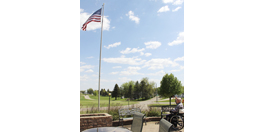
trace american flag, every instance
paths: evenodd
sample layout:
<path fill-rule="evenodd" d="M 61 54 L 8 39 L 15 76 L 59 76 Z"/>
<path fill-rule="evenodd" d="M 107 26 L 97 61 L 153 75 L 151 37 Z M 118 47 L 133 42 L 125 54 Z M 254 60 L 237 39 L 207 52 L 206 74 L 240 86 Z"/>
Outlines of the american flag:
<path fill-rule="evenodd" d="M 101 22 L 101 10 L 102 8 L 98 10 L 91 15 L 83 25 L 82 28 L 83 31 L 86 31 L 87 24 L 89 24 L 91 22 Z"/>

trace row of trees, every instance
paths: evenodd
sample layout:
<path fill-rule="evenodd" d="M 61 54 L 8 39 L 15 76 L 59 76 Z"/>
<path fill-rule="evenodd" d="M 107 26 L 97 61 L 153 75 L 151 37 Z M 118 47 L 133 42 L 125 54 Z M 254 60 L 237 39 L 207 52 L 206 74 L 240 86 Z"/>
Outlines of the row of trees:
<path fill-rule="evenodd" d="M 155 82 L 149 81 L 147 77 L 143 78 L 142 78 L 140 82 L 136 81 L 137 82 L 131 81 L 123 83 L 119 88 L 118 84 L 115 84 L 113 92 L 110 91 L 109 90 L 101 89 L 100 94 L 102 96 L 109 96 L 107 95 L 111 92 L 112 94 L 112 98 L 115 97 L 115 99 L 116 99 L 120 97 L 128 98 L 132 100 L 141 98 L 144 99 L 148 99 L 152 97 L 156 94 L 156 92 L 160 95 L 164 97 L 167 97 L 171 99 L 171 97 L 177 94 L 178 95 L 184 93 L 184 86 L 182 86 L 181 81 L 180 81 L 172 74 L 168 74 L 164 75 L 160 83 L 160 87 L 159 88 L 155 88 Z M 94 90 L 91 88 L 89 88 L 86 93 L 93 94 L 96 96 L 98 95 L 98 90 Z M 80 91 L 83 93 L 86 91 Z"/>
<path fill-rule="evenodd" d="M 154 96 L 154 92 L 156 91 L 155 84 L 155 82 L 150 82 L 146 77 L 142 79 L 141 80 L 140 82 L 136 81 L 137 82 L 131 81 L 124 83 L 119 87 L 118 84 L 115 84 L 114 91 L 113 89 L 112 97 L 115 97 L 115 99 L 119 97 L 130 98 L 128 99 L 134 100 L 132 99 L 137 99 L 141 98 L 148 99 Z"/>
<path fill-rule="evenodd" d="M 110 92 L 108 88 L 107 91 L 105 89 L 101 89 L 100 91 L 100 95 L 103 96 L 108 96 Z M 90 87 L 87 91 L 88 94 L 94 94 L 96 97 L 98 94 L 98 90 L 94 90 L 91 88 Z"/>

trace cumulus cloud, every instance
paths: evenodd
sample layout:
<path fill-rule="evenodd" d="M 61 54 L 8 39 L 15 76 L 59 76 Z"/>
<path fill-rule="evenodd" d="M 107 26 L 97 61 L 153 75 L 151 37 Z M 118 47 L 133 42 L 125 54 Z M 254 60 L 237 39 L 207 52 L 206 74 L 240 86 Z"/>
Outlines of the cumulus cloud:
<path fill-rule="evenodd" d="M 156 41 L 151 41 L 143 43 L 146 45 L 146 48 L 154 49 L 158 48 L 161 44 L 160 42 Z"/>
<path fill-rule="evenodd" d="M 143 49 L 136 48 L 130 49 L 132 48 L 126 48 L 126 49 L 121 51 L 120 53 L 125 54 L 133 53 L 140 52 L 144 51 L 146 49 L 142 48 Z"/>
<path fill-rule="evenodd" d="M 162 70 L 155 73 L 151 73 L 147 75 L 156 76 L 162 76 L 166 73 Z"/>
<path fill-rule="evenodd" d="M 175 61 L 184 61 L 184 55 L 183 57 L 179 57 L 174 60 Z"/>
<path fill-rule="evenodd" d="M 147 57 L 153 55 L 150 53 L 145 53 L 146 58 Z"/>
<path fill-rule="evenodd" d="M 175 5 L 180 5 L 185 1 L 181 0 L 177 0 L 172 4 Z"/>
<path fill-rule="evenodd" d="M 133 21 L 135 21 L 136 24 L 139 24 L 140 18 L 135 16 L 133 11 L 129 11 L 128 14 L 125 15 L 130 17 L 128 18 Z"/>
<path fill-rule="evenodd" d="M 84 69 L 89 69 L 95 67 L 91 65 L 85 65 L 80 67 L 80 72 L 82 72 L 86 70 Z"/>
<path fill-rule="evenodd" d="M 130 58 L 126 58 L 123 56 L 115 58 L 103 58 L 102 60 L 109 63 L 117 63 L 122 64 L 137 65 L 141 65 L 147 60 L 143 60 L 140 58 L 134 57 Z"/>
<path fill-rule="evenodd" d="M 160 12 L 166 12 L 170 10 L 168 7 L 168 5 L 162 7 L 157 11 Z"/>
<path fill-rule="evenodd" d="M 131 79 L 126 77 L 122 77 L 117 79 L 121 82 L 127 82 L 133 80 Z"/>
<path fill-rule="evenodd" d="M 177 39 L 172 42 L 168 43 L 169 46 L 178 45 L 184 43 L 184 32 L 180 32 L 177 38 Z"/>
<path fill-rule="evenodd" d="M 172 70 L 169 72 L 178 72 L 184 69 L 184 66 L 180 66 L 180 69 Z"/>
<path fill-rule="evenodd" d="M 86 21 L 90 16 L 91 16 L 93 12 L 91 13 L 87 13 L 83 11 L 85 10 L 81 9 L 80 10 L 80 31 L 82 26 Z M 101 29 L 101 22 L 92 22 L 88 24 L 86 29 L 87 31 L 92 30 Z M 110 21 L 107 17 L 109 16 L 104 16 L 103 19 L 103 30 L 108 30 L 109 32 L 110 25 Z"/>
<path fill-rule="evenodd" d="M 80 76 L 80 81 L 86 81 L 90 78 L 86 75 L 82 75 L 84 76 Z"/>
<path fill-rule="evenodd" d="M 120 66 L 111 67 L 114 69 L 117 68 L 123 68 Z"/>
<path fill-rule="evenodd" d="M 122 43 L 120 42 L 116 42 L 116 43 L 108 45 L 109 46 L 103 46 L 108 49 L 112 47 L 116 47 Z"/>
<path fill-rule="evenodd" d="M 179 64 L 175 62 L 170 60 L 170 58 L 166 59 L 152 59 L 146 62 L 144 66 L 143 65 L 143 69 L 145 67 L 149 67 L 148 69 L 154 70 L 159 69 L 164 69 L 164 67 L 170 67 L 168 66 L 173 67 L 178 66 Z"/>
<path fill-rule="evenodd" d="M 92 72 L 94 71 L 91 69 L 89 69 L 84 72 L 89 72 L 87 73 Z"/>
<path fill-rule="evenodd" d="M 142 68 L 138 67 L 129 67 L 127 68 L 123 71 L 120 72 L 120 75 L 143 75 L 143 74 L 136 72 Z"/>
<path fill-rule="evenodd" d="M 81 65 L 86 64 L 85 62 L 80 62 Z"/>
<path fill-rule="evenodd" d="M 98 74 L 92 74 L 93 77 L 98 77 Z"/>
<path fill-rule="evenodd" d="M 95 58 L 93 56 L 89 56 L 91 57 L 87 57 L 88 59 Z"/>
<path fill-rule="evenodd" d="M 163 3 L 172 3 L 174 1 L 172 0 L 163 0 Z"/>
<path fill-rule="evenodd" d="M 110 74 L 115 75 L 113 74 L 118 74 L 120 72 L 111 72 Z"/>
<path fill-rule="evenodd" d="M 178 7 L 173 10 L 171 11 L 173 12 L 177 11 L 182 8 L 180 7 Z"/>

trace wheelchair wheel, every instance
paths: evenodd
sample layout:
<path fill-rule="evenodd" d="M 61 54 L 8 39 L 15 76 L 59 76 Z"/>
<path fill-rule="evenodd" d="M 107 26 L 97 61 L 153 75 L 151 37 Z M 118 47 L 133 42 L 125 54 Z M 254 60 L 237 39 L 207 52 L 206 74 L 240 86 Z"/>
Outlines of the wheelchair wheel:
<path fill-rule="evenodd" d="M 181 130 L 184 126 L 184 117 L 177 115 L 175 115 L 171 117 L 170 122 L 174 125 L 172 126 L 173 128 L 173 129 L 177 130 Z"/>

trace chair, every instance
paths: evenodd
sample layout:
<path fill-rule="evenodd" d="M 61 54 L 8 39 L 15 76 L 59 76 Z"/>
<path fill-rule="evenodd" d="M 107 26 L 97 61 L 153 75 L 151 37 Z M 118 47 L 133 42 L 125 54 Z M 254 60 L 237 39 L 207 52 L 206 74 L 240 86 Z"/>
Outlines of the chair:
<path fill-rule="evenodd" d="M 171 127 L 174 125 L 172 124 L 166 120 L 165 119 L 161 119 L 159 123 L 160 124 L 159 127 L 159 132 L 169 132 Z"/>
<path fill-rule="evenodd" d="M 143 119 L 145 115 L 146 114 L 138 113 L 140 112 L 135 112 L 135 114 L 133 116 L 133 121 L 131 127 L 131 131 L 134 132 L 142 132 L 143 124 Z"/>

